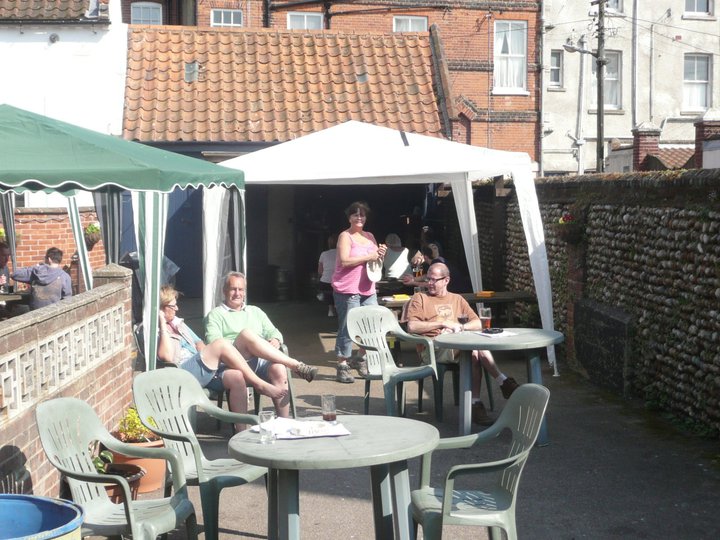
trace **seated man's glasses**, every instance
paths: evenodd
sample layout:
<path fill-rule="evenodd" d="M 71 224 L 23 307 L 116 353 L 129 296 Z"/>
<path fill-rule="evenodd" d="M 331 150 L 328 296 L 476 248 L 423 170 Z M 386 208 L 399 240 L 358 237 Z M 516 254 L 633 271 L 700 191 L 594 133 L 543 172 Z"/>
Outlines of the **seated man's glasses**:
<path fill-rule="evenodd" d="M 428 277 L 427 280 L 428 283 L 435 283 L 442 280 L 447 278 L 449 276 L 444 276 L 436 278 Z"/>

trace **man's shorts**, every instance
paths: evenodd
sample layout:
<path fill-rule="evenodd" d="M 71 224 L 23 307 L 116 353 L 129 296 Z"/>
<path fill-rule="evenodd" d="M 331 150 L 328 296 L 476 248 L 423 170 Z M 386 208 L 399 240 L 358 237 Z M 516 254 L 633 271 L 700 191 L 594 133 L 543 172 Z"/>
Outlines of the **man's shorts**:
<path fill-rule="evenodd" d="M 258 377 L 265 381 L 269 382 L 268 377 L 268 371 L 271 363 L 265 359 L 253 357 L 247 361 L 248 364 Z"/>
<path fill-rule="evenodd" d="M 451 349 L 441 349 L 435 348 L 435 357 L 436 363 L 458 363 L 459 361 L 457 355 L 458 351 Z M 430 359 L 428 349 L 419 344 L 418 349 L 421 359 L 424 364 L 430 364 Z"/>

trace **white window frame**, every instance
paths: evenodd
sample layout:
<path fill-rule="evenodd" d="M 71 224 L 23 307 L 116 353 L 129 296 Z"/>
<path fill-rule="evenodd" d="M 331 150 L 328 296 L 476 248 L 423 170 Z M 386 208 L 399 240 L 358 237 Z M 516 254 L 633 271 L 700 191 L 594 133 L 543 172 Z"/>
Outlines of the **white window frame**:
<path fill-rule="evenodd" d="M 608 0 L 606 6 L 606 10 L 609 11 L 617 13 L 622 13 L 623 11 L 623 1 L 621 0 Z"/>
<path fill-rule="evenodd" d="M 564 88 L 564 51 L 561 49 L 553 49 L 551 50 L 548 81 L 548 88 Z M 557 80 L 553 81 L 553 75 L 556 74 Z"/>
<path fill-rule="evenodd" d="M 428 31 L 428 17 L 415 16 L 399 15 L 393 17 L 393 32 L 424 32 Z"/>
<path fill-rule="evenodd" d="M 622 110 L 622 52 L 605 50 L 605 57 L 607 60 L 604 71 L 604 84 L 603 88 L 604 110 Z M 591 86 L 591 108 L 597 108 L 597 63 L 593 60 L 591 70 L 592 81 Z M 615 99 L 610 102 L 614 93 Z M 614 63 L 617 69 L 612 69 Z M 615 87 L 615 91 L 613 93 L 613 87 Z"/>
<path fill-rule="evenodd" d="M 210 18 L 210 23 L 211 27 L 244 27 L 244 18 L 243 11 L 239 9 L 211 9 Z M 235 20 L 239 17 L 239 21 Z M 219 17 L 219 21 L 215 20 Z"/>
<path fill-rule="evenodd" d="M 322 13 L 314 12 L 289 12 L 287 15 L 287 29 L 304 30 L 320 30 L 324 28 L 324 17 Z M 316 29 L 315 25 L 312 28 L 308 27 L 308 22 L 312 20 L 318 21 L 319 25 Z"/>
<path fill-rule="evenodd" d="M 684 0 L 684 15 L 699 17 L 703 17 L 712 16 L 714 13 L 714 0 Z M 698 3 L 702 2 L 707 1 L 707 10 L 698 10 Z M 687 4 L 692 4 L 690 6 Z"/>
<path fill-rule="evenodd" d="M 163 5 L 157 2 L 136 2 L 131 4 L 131 24 L 144 25 L 163 25 Z"/>
<path fill-rule="evenodd" d="M 493 81 L 493 94 L 513 94 L 528 95 L 527 88 L 527 61 L 528 25 L 527 21 L 517 20 L 497 20 L 494 25 L 494 52 Z M 514 81 L 509 80 L 513 77 L 508 73 L 509 68 L 514 65 L 518 66 L 516 70 L 518 74 Z M 504 51 L 506 47 L 513 50 Z M 522 34 L 514 34 L 518 31 Z M 518 81 L 519 77 L 523 80 Z"/>
<path fill-rule="evenodd" d="M 712 84 L 713 71 L 712 56 L 708 54 L 689 53 L 684 55 L 683 70 L 683 96 L 682 111 L 704 111 L 711 107 L 712 103 Z M 697 78 L 697 62 L 700 58 L 707 62 L 707 79 Z M 694 102 L 693 95 L 695 92 L 691 91 L 699 87 L 704 87 L 705 91 L 705 103 L 700 103 Z M 695 76 L 690 79 L 685 78 L 689 60 L 693 65 Z"/>

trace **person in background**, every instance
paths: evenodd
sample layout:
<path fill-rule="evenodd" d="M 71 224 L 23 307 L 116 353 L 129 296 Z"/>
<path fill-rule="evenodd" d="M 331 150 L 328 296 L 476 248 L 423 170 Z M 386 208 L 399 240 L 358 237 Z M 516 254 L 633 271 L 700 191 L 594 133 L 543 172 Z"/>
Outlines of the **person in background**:
<path fill-rule="evenodd" d="M 372 261 L 382 261 L 386 253 L 386 246 L 377 244 L 375 237 L 364 229 L 370 209 L 364 202 L 354 202 L 345 211 L 350 226 L 339 234 L 336 263 L 332 279 L 332 284 L 338 317 L 338 329 L 335 348 L 337 359 L 337 368 L 336 381 L 343 383 L 351 383 L 355 381 L 349 369 L 356 369 L 360 376 L 367 377 L 367 364 L 364 359 L 352 358 L 352 341 L 348 333 L 346 325 L 347 314 L 350 309 L 363 305 L 377 305 L 377 300 L 375 284 L 368 276 L 366 264 Z"/>
<path fill-rule="evenodd" d="M 232 412 L 247 413 L 247 384 L 252 385 L 255 390 L 275 401 L 286 397 L 287 389 L 275 386 L 259 378 L 238 351 L 226 340 L 218 339 L 206 345 L 176 313 L 179 309 L 177 301 L 179 294 L 172 286 L 162 286 L 160 294 L 158 358 L 167 363 L 172 364 L 191 373 L 201 385 L 217 392 L 228 391 L 228 407 Z M 235 424 L 236 431 L 242 430 L 244 426 L 240 424 Z"/>
<path fill-rule="evenodd" d="M 431 251 L 430 258 L 434 259 L 442 257 L 442 248 L 432 228 L 428 226 L 423 226 L 421 230 L 420 241 L 420 247 L 411 258 L 411 263 L 413 266 L 422 265 L 424 262 L 424 257 L 423 248 L 428 247 Z"/>
<path fill-rule="evenodd" d="M 9 282 L 9 273 L 7 266 L 10 256 L 10 249 L 7 243 L 0 241 L 0 289 L 6 290 Z M 11 310 L 6 305 L 5 301 L 0 301 L 0 321 L 11 316 Z"/>
<path fill-rule="evenodd" d="M 337 243 L 337 235 L 333 234 L 328 239 L 328 249 L 324 251 L 320 254 L 318 265 L 319 282 L 318 289 L 318 300 L 325 301 L 328 305 L 328 317 L 335 317 L 337 314 L 334 303 L 332 284 L 331 283 L 336 261 L 336 257 L 337 251 L 336 247 Z"/>
<path fill-rule="evenodd" d="M 406 314 L 408 332 L 434 338 L 443 333 L 482 329 L 481 321 L 462 296 L 449 292 L 450 273 L 448 267 L 443 262 L 430 265 L 427 275 L 427 292 L 415 293 L 409 301 Z M 508 377 L 499 370 L 490 352 L 485 350 L 477 350 L 472 353 L 473 358 L 472 365 L 472 421 L 481 425 L 490 425 L 494 421 L 489 417 L 479 396 L 483 372 L 481 368 L 484 367 L 500 386 L 503 395 L 507 400 L 519 385 L 513 378 Z M 456 362 L 457 351 L 449 350 L 438 351 L 437 362 Z M 461 324 L 457 319 L 462 316 L 467 318 L 468 322 Z M 424 362 L 430 361 L 423 356 Z"/>
<path fill-rule="evenodd" d="M 46 251 L 44 262 L 31 267 L 18 268 L 11 276 L 16 282 L 29 283 L 32 287 L 31 292 L 30 309 L 33 310 L 50 305 L 68 297 L 72 296 L 72 288 L 70 276 L 61 266 L 63 252 L 54 246 Z"/>
<path fill-rule="evenodd" d="M 383 262 L 383 267 L 386 279 L 399 279 L 405 274 L 411 271 L 410 263 L 408 259 L 409 255 L 409 250 L 402 246 L 400 237 L 396 233 L 391 233 L 386 236 L 385 241 L 387 249 Z"/>
<path fill-rule="evenodd" d="M 224 303 L 210 311 L 204 320 L 206 342 L 211 343 L 218 339 L 223 339 L 232 343 L 249 365 L 256 375 L 276 387 L 288 389 L 287 368 L 310 383 L 317 374 L 318 369 L 290 357 L 281 351 L 282 335 L 260 308 L 245 304 L 247 282 L 244 274 L 240 272 L 230 272 L 225 278 L 223 287 Z M 282 398 L 273 400 L 278 416 L 285 417 L 289 416 L 289 393 Z"/>
<path fill-rule="evenodd" d="M 11 254 L 10 249 L 7 243 L 3 241 L 0 241 L 0 286 L 8 287 L 7 286 L 9 283 L 9 272 L 7 266 Z"/>
<path fill-rule="evenodd" d="M 434 257 L 436 251 L 432 245 L 426 245 L 421 249 L 424 259 L 423 268 L 428 269 L 432 264 L 439 263 L 445 264 L 449 269 L 450 275 L 454 276 L 453 280 L 449 283 L 448 288 L 449 292 L 458 293 L 464 293 L 472 291 L 472 285 L 469 276 L 465 273 L 461 272 L 453 265 L 442 256 Z M 410 274 L 405 274 L 402 278 L 403 283 L 409 287 L 425 287 L 427 279 L 425 271 L 420 276 L 414 276 Z"/>

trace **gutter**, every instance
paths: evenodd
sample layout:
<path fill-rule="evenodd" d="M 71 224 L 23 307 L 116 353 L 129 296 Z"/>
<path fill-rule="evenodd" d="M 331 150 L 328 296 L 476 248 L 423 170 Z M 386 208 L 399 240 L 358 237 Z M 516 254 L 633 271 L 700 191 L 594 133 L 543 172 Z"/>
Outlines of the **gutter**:
<path fill-rule="evenodd" d="M 441 115 L 441 122 L 444 128 L 446 138 L 452 141 L 452 125 L 450 119 L 457 117 L 454 107 L 454 103 L 450 101 L 451 95 L 450 89 L 448 84 L 449 78 L 449 73 L 444 50 L 437 25 L 433 24 L 429 30 L 431 54 L 432 52 L 433 70 L 435 71 L 437 78 L 436 90 L 438 95 L 438 105 Z"/>
<path fill-rule="evenodd" d="M 110 25 L 110 20 L 105 18 L 101 19 L 0 19 L 0 25 L 17 26 L 50 25 Z"/>

